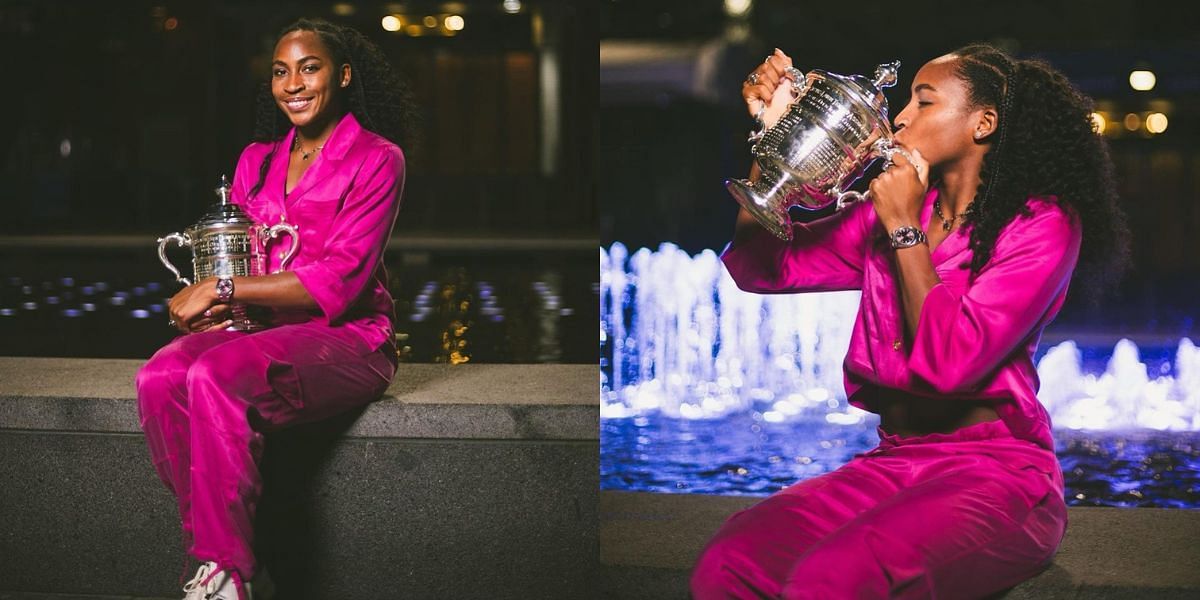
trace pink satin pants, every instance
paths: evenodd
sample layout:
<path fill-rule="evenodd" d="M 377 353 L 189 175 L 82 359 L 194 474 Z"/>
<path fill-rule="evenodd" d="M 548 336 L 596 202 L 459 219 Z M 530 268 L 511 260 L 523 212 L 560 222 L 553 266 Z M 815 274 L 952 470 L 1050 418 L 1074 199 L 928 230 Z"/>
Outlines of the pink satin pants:
<path fill-rule="evenodd" d="M 254 576 L 257 566 L 252 548 L 254 514 L 263 487 L 257 465 L 263 451 L 263 433 L 291 425 L 320 420 L 378 399 L 388 386 L 395 369 L 391 347 L 372 349 L 355 332 L 310 322 L 250 333 L 219 331 L 180 336 L 159 350 L 137 373 L 136 384 L 140 419 L 155 469 L 165 484 L 177 497 L 185 540 L 191 540 L 190 554 L 200 561 L 215 561 L 222 568 L 236 570 L 245 581 Z"/>
<path fill-rule="evenodd" d="M 1067 518 L 1060 473 L 1054 454 L 1027 441 L 1014 439 L 1000 420 L 968 426 L 952 433 L 907 437 L 892 436 L 879 428 L 881 443 L 833 472 L 797 483 L 730 517 L 701 553 L 690 582 L 694 600 L 739 598 L 838 599 L 928 598 L 953 599 L 980 598 L 1002 591 L 1039 573 L 1049 565 L 1065 533 Z"/>

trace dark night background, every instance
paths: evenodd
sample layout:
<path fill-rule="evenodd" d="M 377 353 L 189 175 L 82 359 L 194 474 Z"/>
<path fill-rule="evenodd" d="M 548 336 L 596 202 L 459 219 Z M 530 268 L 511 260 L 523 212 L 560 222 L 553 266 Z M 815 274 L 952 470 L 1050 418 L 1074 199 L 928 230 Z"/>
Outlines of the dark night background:
<path fill-rule="evenodd" d="M 0 354 L 145 357 L 171 336 L 159 305 L 178 288 L 155 256 L 155 238 L 188 227 L 216 200 L 212 191 L 220 174 L 230 174 L 252 134 L 255 92 L 266 79 L 277 31 L 300 16 L 320 17 L 357 28 L 377 43 L 414 89 L 422 112 L 421 144 L 405 148 L 408 168 L 403 206 L 386 259 L 399 318 L 398 332 L 411 338 L 411 360 L 535 362 L 595 362 L 594 335 L 597 209 L 593 178 L 596 81 L 595 2 L 524 1 L 511 14 L 500 1 L 438 2 L 97 2 L 0 0 L 0 44 L 9 70 L 1 107 L 9 118 L 0 139 Z M 407 27 L 389 33 L 381 24 L 387 14 L 403 19 Z M 444 24 L 448 15 L 461 15 L 466 25 L 453 36 Z M 187 264 L 187 250 L 171 251 L 174 263 Z M 79 345 L 79 337 L 103 341 Z"/>

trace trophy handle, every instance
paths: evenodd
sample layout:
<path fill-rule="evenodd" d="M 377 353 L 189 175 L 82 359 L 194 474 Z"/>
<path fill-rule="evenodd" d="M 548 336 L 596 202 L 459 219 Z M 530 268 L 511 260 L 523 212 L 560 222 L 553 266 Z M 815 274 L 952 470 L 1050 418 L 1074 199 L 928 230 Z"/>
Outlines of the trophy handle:
<path fill-rule="evenodd" d="M 284 270 L 289 262 L 298 251 L 300 240 L 298 233 L 298 228 L 288 223 L 281 222 L 269 228 L 266 233 L 272 239 L 277 238 L 280 232 L 287 233 L 292 239 L 292 243 L 288 251 L 282 259 L 279 268 L 276 272 L 280 272 Z"/>
<path fill-rule="evenodd" d="M 186 234 L 175 232 L 158 239 L 158 255 L 161 261 L 175 276 L 177 281 L 190 287 L 191 283 L 187 278 L 183 277 L 180 272 L 169 260 L 165 254 L 165 248 L 168 242 L 174 240 L 180 247 L 193 245 L 190 239 Z"/>
<path fill-rule="evenodd" d="M 870 155 L 872 159 L 881 157 L 885 160 L 883 167 L 884 171 L 893 164 L 893 157 L 897 154 L 904 155 L 910 162 L 914 162 L 912 156 L 905 150 L 895 144 L 894 140 L 890 136 L 878 139 L 872 146 L 872 150 Z M 870 192 L 861 193 L 856 191 L 838 192 L 836 205 L 838 212 L 852 203 L 870 201 Z"/>
<path fill-rule="evenodd" d="M 785 70 L 785 78 L 789 83 L 789 89 L 792 103 L 807 90 L 807 77 L 799 68 L 789 67 Z M 754 116 L 755 123 L 758 130 L 750 133 L 746 142 L 753 144 L 763 137 L 770 127 L 766 124 L 763 118 L 768 106 L 768 101 L 759 99 L 762 105 Z M 779 94 L 772 98 L 772 102 L 779 98 Z"/>

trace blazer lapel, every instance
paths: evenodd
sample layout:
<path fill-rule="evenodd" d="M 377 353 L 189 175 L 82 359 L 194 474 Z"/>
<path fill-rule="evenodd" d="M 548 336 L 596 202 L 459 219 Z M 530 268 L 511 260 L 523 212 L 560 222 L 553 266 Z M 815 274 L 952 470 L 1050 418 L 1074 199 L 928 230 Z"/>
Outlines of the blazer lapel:
<path fill-rule="evenodd" d="M 340 170 L 340 164 L 355 141 L 362 128 L 352 114 L 348 112 L 343 116 L 326 142 L 315 162 L 301 177 L 296 186 L 286 197 L 286 204 L 290 206 L 301 199 L 307 192 L 319 183 Z M 286 165 L 284 170 L 286 178 Z M 288 148 L 290 148 L 290 138 Z M 293 136 L 295 131 L 293 127 Z"/>

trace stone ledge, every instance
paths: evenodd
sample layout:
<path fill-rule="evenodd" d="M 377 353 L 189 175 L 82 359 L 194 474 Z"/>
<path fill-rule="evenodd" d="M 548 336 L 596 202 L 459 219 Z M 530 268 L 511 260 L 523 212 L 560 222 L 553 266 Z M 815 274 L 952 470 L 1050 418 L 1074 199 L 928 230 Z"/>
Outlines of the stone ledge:
<path fill-rule="evenodd" d="M 265 484 L 256 524 L 259 557 L 271 570 L 284 597 L 295 600 L 361 598 L 464 599 L 591 598 L 598 589 L 598 409 L 595 365 L 403 365 L 383 400 L 335 418 L 269 434 L 261 466 Z M 0 533 L 0 600 L 123 600 L 175 597 L 183 558 L 174 498 L 154 475 L 138 425 L 133 379 L 141 360 L 0 358 L 0 502 L 7 525 Z"/>
<path fill-rule="evenodd" d="M 561 440 L 598 441 L 599 413 L 596 392 L 596 366 L 543 364 L 521 365 L 487 364 L 447 365 L 402 363 L 388 391 L 381 400 L 371 405 L 346 433 L 346 437 L 394 438 Z M 0 429 L 101 433 L 140 433 L 133 381 L 142 360 L 0 357 Z"/>
<path fill-rule="evenodd" d="M 1067 534 L 1052 566 L 1042 574 L 1019 585 L 1002 596 L 1007 600 L 1053 598 L 1200 598 L 1200 510 L 1091 508 L 1071 507 Z M 728 515 L 758 502 L 761 498 L 614 492 L 600 493 L 600 551 L 603 580 L 608 597 L 628 598 L 686 599 L 688 574 L 700 549 Z"/>

